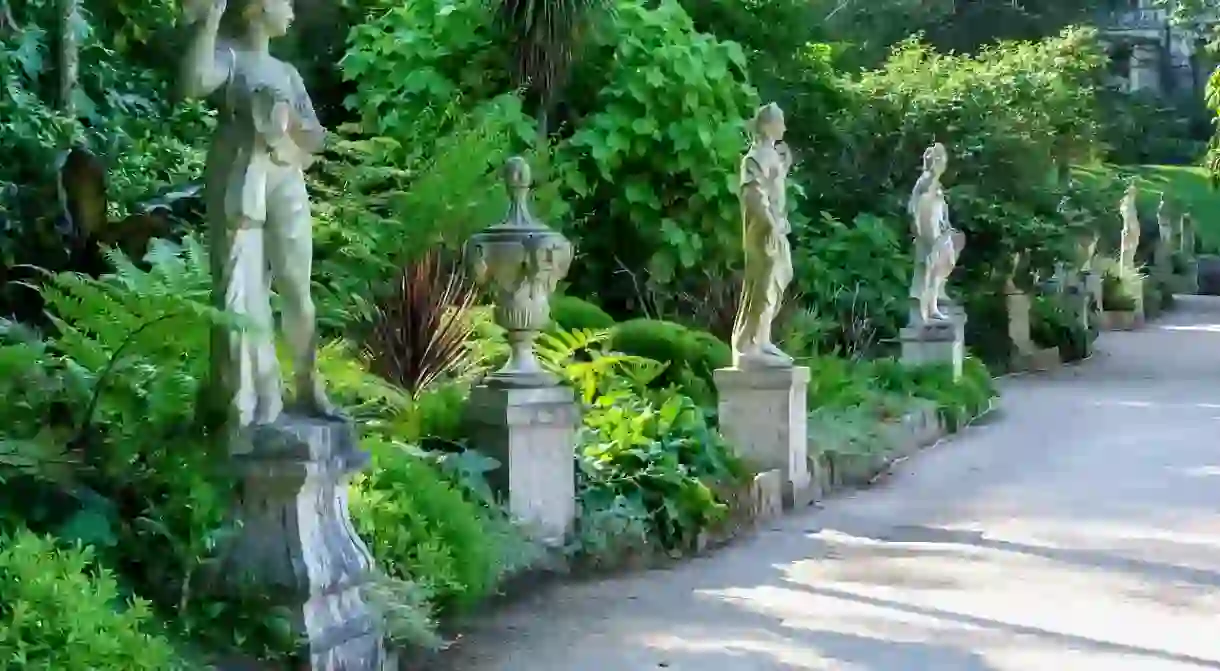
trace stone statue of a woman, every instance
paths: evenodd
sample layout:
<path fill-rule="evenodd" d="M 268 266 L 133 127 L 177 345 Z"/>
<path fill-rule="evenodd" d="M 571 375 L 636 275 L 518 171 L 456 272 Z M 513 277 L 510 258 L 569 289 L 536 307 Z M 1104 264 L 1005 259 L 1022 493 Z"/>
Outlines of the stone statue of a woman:
<path fill-rule="evenodd" d="M 1165 249 L 1167 253 L 1171 252 L 1176 242 L 1175 233 L 1170 212 L 1170 207 L 1163 193 L 1158 202 L 1157 217 L 1159 240 L 1158 244 Z"/>
<path fill-rule="evenodd" d="M 786 129 L 782 110 L 774 102 L 759 108 L 752 122 L 752 142 L 741 163 L 739 196 L 741 204 L 745 263 L 743 289 L 732 338 L 735 368 L 792 366 L 793 360 L 772 342 L 772 324 L 780 307 L 783 295 L 793 276 L 791 254 L 787 236 L 790 230 L 786 207 L 786 178 L 792 164 L 791 153 L 781 141 Z"/>
<path fill-rule="evenodd" d="M 1122 220 L 1122 225 L 1120 245 L 1120 266 L 1124 273 L 1135 270 L 1135 256 L 1139 243 L 1141 231 L 1137 206 L 1137 187 L 1133 184 L 1129 184 L 1120 203 L 1120 212 Z"/>
<path fill-rule="evenodd" d="M 911 217 L 915 246 L 915 267 L 909 294 L 915 306 L 913 317 L 917 325 L 948 321 L 949 317 L 943 312 L 951 305 L 946 292 L 946 285 L 964 245 L 964 236 L 951 226 L 948 214 L 948 204 L 940 180 L 947 166 L 948 156 L 946 148 L 938 142 L 924 151 L 922 172 L 913 189 L 908 205 L 908 212 Z"/>
<path fill-rule="evenodd" d="M 310 292 L 312 246 L 310 205 L 303 173 L 313 155 L 322 149 L 326 137 L 297 69 L 269 54 L 269 40 L 285 35 L 294 17 L 292 0 L 202 0 L 186 8 L 193 35 L 187 51 L 181 80 L 186 96 L 202 97 L 217 93 L 218 123 L 207 159 L 205 186 L 215 305 L 245 318 L 249 326 L 241 331 L 218 330 L 213 339 L 212 386 L 230 421 L 239 427 L 274 422 L 283 412 L 283 399 L 270 300 L 272 280 L 281 300 L 283 331 L 293 357 L 297 402 L 306 414 L 334 416 L 317 371 L 315 311 Z"/>

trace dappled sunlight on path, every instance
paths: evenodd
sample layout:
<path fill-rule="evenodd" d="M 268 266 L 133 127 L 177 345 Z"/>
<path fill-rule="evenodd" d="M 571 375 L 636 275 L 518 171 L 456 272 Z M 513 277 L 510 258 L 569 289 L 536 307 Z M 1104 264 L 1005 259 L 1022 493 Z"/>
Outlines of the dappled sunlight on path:
<path fill-rule="evenodd" d="M 460 645 L 451 661 L 453 670 L 472 671 L 632 671 L 662 668 L 705 671 L 804 669 L 887 671 L 1155 671 L 1220 670 L 1220 637 L 1215 636 L 1220 594 L 1220 298 L 1184 297 L 1176 311 L 1138 332 L 1105 334 L 1093 360 L 1046 375 L 1007 379 L 1001 417 L 902 464 L 884 486 L 831 500 L 824 508 L 785 518 L 750 540 L 676 568 L 544 591 L 493 618 Z"/>

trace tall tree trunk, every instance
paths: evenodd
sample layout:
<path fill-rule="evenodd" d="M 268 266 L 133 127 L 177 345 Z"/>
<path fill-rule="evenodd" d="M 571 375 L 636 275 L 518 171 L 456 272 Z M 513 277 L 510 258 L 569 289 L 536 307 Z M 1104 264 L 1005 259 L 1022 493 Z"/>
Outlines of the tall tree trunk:
<path fill-rule="evenodd" d="M 79 46 L 77 27 L 79 20 L 79 12 L 80 0 L 59 0 L 60 45 L 59 62 L 59 96 L 58 101 L 61 111 L 68 116 L 75 116 L 76 111 L 74 102 L 75 94 L 79 81 Z"/>

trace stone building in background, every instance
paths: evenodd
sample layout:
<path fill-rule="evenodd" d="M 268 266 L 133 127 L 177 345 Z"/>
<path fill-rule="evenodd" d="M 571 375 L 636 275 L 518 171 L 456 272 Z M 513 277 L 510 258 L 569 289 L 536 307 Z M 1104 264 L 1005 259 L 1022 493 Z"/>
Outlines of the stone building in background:
<path fill-rule="evenodd" d="M 1098 15 L 1096 22 L 1111 56 L 1112 85 L 1129 92 L 1144 92 L 1167 98 L 1201 100 L 1210 74 L 1216 65 L 1215 59 L 1209 56 L 1204 48 L 1207 34 L 1220 16 L 1204 17 L 1201 22 L 1192 26 L 1172 22 L 1169 9 L 1157 6 L 1155 0 L 1110 0 L 1110 7 Z"/>

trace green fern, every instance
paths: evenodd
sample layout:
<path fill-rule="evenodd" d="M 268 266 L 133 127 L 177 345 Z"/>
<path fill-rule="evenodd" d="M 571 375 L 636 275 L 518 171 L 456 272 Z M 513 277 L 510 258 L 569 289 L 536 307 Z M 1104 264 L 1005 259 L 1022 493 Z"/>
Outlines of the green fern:
<path fill-rule="evenodd" d="M 54 330 L 49 344 L 89 394 L 90 398 L 79 421 L 83 431 L 96 421 L 96 413 L 115 414 L 126 420 L 115 423 L 137 431 L 141 425 L 181 418 L 193 404 L 206 373 L 210 335 L 214 326 L 242 327 L 242 319 L 212 307 L 207 253 L 199 242 L 189 235 L 181 245 L 157 239 L 144 259 L 150 269 L 144 270 L 118 250 L 106 250 L 114 272 L 97 279 L 74 273 L 50 274 L 41 289 Z"/>
<path fill-rule="evenodd" d="M 610 330 L 575 329 L 541 334 L 535 350 L 543 367 L 573 386 L 585 404 L 592 403 L 598 394 L 606 392 L 616 385 L 625 385 L 641 390 L 660 376 L 669 365 L 649 358 L 605 350 L 604 344 L 610 337 Z"/>

